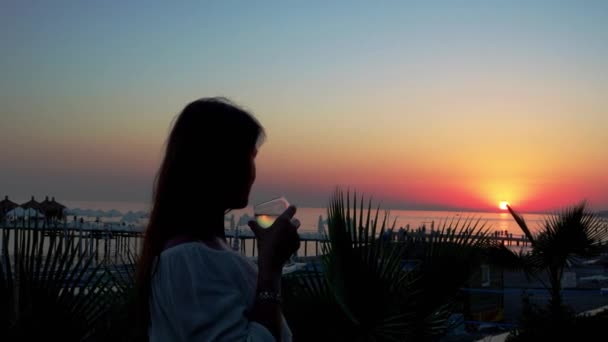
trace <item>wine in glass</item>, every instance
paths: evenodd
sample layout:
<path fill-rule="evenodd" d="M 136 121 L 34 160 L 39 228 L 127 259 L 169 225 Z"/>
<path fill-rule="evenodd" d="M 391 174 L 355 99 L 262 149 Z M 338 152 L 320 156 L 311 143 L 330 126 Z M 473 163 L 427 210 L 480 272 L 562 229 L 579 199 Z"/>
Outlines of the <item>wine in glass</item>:
<path fill-rule="evenodd" d="M 258 204 L 254 206 L 254 214 L 256 221 L 259 226 L 263 228 L 267 228 L 271 226 L 274 222 L 289 206 L 289 202 L 285 199 L 286 198 L 282 196 L 271 200 Z"/>

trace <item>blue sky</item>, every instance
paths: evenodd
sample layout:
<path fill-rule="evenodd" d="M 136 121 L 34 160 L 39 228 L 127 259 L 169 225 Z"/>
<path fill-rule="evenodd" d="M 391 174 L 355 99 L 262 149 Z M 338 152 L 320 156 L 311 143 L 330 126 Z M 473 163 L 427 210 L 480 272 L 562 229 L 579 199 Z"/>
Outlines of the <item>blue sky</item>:
<path fill-rule="evenodd" d="M 253 195 L 262 198 L 283 190 L 306 205 L 322 205 L 336 184 L 344 183 L 387 198 L 391 204 L 408 207 L 480 207 L 484 201 L 509 195 L 534 202 L 537 207 L 560 205 L 565 202 L 540 202 L 541 187 L 554 194 L 559 185 L 568 185 L 569 198 L 588 197 L 599 206 L 608 206 L 608 181 L 601 177 L 607 166 L 606 147 L 608 71 L 608 1 L 332 1 L 281 2 L 212 1 L 173 2 L 131 1 L 4 1 L 0 2 L 0 74 L 0 113 L 5 120 L 0 130 L 0 144 L 3 148 L 0 187 L 15 198 L 48 193 L 71 200 L 124 200 L 147 201 L 167 130 L 174 115 L 189 101 L 207 95 L 226 95 L 255 112 L 270 133 L 259 161 L 261 174 Z M 488 150 L 505 151 L 507 145 L 530 153 L 523 168 L 513 156 L 495 160 Z M 370 139 L 363 141 L 351 132 L 362 132 Z M 460 166 L 462 158 L 474 158 L 468 166 Z M 576 169 L 564 161 L 575 156 Z M 503 165 L 497 172 L 484 164 Z M 522 188 L 537 189 L 524 196 Z"/>

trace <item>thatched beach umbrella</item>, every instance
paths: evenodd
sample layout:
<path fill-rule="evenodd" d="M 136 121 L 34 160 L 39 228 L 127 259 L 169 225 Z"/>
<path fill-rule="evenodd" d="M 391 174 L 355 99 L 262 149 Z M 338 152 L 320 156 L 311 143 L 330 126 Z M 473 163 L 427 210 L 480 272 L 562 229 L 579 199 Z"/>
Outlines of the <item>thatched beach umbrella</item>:
<path fill-rule="evenodd" d="M 7 213 L 18 207 L 18 204 L 17 204 L 13 202 L 8 199 L 8 196 L 4 196 L 6 197 L 1 201 L 0 202 L 0 220 L 3 219 L 6 214 Z"/>
<path fill-rule="evenodd" d="M 40 203 L 35 200 L 34 196 L 32 196 L 30 201 L 20 205 L 23 209 L 28 209 L 41 210 L 41 208 Z"/>
<path fill-rule="evenodd" d="M 62 219 L 64 216 L 64 212 L 66 208 L 65 206 L 55 201 L 55 197 L 52 197 L 52 200 L 49 200 L 48 196 L 46 196 L 45 200 L 40 203 L 40 211 L 43 213 L 47 220 L 54 219 Z"/>
<path fill-rule="evenodd" d="M 34 216 L 36 217 L 43 216 L 41 210 L 42 210 L 41 206 L 39 202 L 35 201 L 34 196 L 32 196 L 31 200 L 27 202 L 20 205 L 20 206 L 24 211 L 23 217 L 24 216 Z"/>
<path fill-rule="evenodd" d="M 15 203 L 10 200 L 9 200 L 8 196 L 4 196 L 6 197 L 1 201 L 0 202 L 0 212 L 7 212 L 19 206 Z"/>
<path fill-rule="evenodd" d="M 51 201 L 50 201 L 48 196 L 46 196 L 44 201 L 40 202 L 39 205 L 41 212 L 43 212 L 45 215 L 46 216 L 48 211 L 51 210 Z"/>
<path fill-rule="evenodd" d="M 61 219 L 64 217 L 65 210 L 68 208 L 58 202 L 56 202 L 55 197 L 52 197 L 51 204 L 53 212 L 56 218 Z"/>

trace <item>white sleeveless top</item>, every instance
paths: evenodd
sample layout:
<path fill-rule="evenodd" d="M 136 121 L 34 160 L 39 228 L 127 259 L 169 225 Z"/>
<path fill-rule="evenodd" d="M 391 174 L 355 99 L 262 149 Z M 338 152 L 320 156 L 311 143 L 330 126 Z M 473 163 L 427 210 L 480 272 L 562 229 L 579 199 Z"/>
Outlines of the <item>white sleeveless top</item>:
<path fill-rule="evenodd" d="M 181 341 L 276 341 L 269 330 L 261 324 L 249 320 L 248 316 L 252 310 L 254 304 L 257 285 L 257 266 L 247 258 L 232 250 L 222 242 L 222 250 L 211 248 L 200 242 L 187 242 L 167 249 L 160 254 L 158 267 L 152 278 L 150 303 L 151 323 L 149 330 L 150 342 Z M 291 331 L 282 317 L 282 341 L 292 341 Z"/>

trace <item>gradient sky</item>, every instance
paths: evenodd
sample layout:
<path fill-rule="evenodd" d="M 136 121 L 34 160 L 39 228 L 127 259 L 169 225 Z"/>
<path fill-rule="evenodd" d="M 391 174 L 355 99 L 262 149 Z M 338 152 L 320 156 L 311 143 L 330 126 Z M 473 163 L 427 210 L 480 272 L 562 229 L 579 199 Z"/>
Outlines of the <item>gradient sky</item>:
<path fill-rule="evenodd" d="M 335 186 L 351 187 L 383 201 L 385 207 L 429 209 L 494 209 L 503 198 L 522 211 L 550 209 L 587 199 L 594 208 L 608 208 L 608 1 L 373 1 L 292 1 L 260 2 L 238 1 L 191 2 L 81 1 L 1 1 L 0 9 L 0 194 L 18 199 L 49 194 L 65 200 L 148 201 L 170 122 L 186 103 L 200 97 L 222 95 L 253 111 L 269 133 L 258 157 L 258 179 L 252 196 L 255 201 L 282 194 L 301 206 L 325 206 Z"/>

